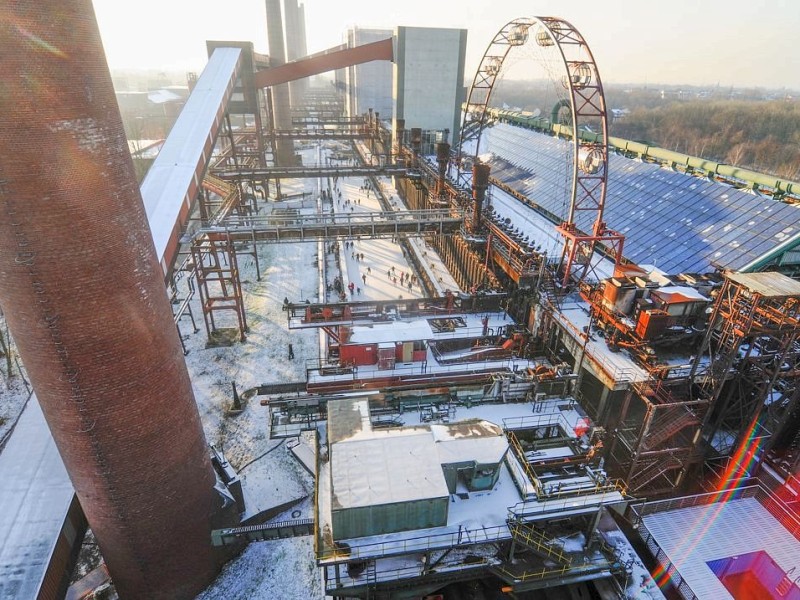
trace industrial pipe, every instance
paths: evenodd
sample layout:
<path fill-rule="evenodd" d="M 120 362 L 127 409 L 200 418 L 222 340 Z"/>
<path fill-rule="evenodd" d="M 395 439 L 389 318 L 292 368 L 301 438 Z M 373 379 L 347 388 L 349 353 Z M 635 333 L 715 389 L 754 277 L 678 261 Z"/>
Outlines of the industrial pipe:
<path fill-rule="evenodd" d="M 476 162 L 473 166 L 472 175 L 473 207 L 473 231 L 477 232 L 481 225 L 481 213 L 486 191 L 489 184 L 491 165 Z"/>
<path fill-rule="evenodd" d="M 438 168 L 437 191 L 437 198 L 440 199 L 445 195 L 445 191 L 447 187 L 446 182 L 446 173 L 450 157 L 450 145 L 446 142 L 437 143 L 436 150 L 436 159 Z"/>
<path fill-rule="evenodd" d="M 121 598 L 194 598 L 218 573 L 210 540 L 213 513 L 219 506 L 213 469 L 136 178 L 92 6 L 91 0 L 24 0 L 5 4 L 0 29 L 0 79 L 3 83 L 0 122 L 0 302 L 59 452 Z"/>

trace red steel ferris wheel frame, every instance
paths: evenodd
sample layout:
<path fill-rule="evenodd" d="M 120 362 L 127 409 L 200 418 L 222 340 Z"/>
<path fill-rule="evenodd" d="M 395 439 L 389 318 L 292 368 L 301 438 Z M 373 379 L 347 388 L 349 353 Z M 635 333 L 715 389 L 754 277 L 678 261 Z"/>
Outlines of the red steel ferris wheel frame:
<path fill-rule="evenodd" d="M 573 156 L 569 211 L 565 220 L 555 228 L 565 239 L 560 265 L 563 269 L 562 283 L 565 287 L 573 276 L 579 284 L 592 267 L 591 263 L 596 245 L 601 243 L 618 267 L 622 256 L 624 236 L 607 228 L 603 216 L 608 178 L 607 112 L 602 83 L 596 63 L 588 45 L 575 27 L 568 22 L 554 17 L 516 18 L 506 24 L 494 37 L 484 54 L 469 90 L 462 121 L 461 134 L 457 155 L 457 163 L 461 171 L 464 142 L 476 138 L 474 157 L 478 157 L 482 132 L 488 124 L 488 108 L 496 80 L 512 47 L 528 43 L 530 30 L 535 27 L 535 43 L 541 46 L 553 46 L 557 49 L 564 67 L 562 82 L 569 96 L 570 124 L 559 131 L 571 135 Z M 602 136 L 599 141 L 586 142 L 580 139 L 579 132 L 585 118 L 601 122 Z M 591 233 L 580 232 L 575 223 L 576 213 L 593 212 L 595 216 Z"/>

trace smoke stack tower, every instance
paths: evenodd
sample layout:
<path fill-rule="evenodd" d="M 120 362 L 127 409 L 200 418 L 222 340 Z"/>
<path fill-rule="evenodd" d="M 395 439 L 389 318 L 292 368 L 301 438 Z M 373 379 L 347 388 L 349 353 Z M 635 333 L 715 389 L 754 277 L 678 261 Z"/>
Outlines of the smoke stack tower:
<path fill-rule="evenodd" d="M 281 7 L 281 0 L 266 0 L 266 8 L 268 47 L 271 67 L 276 67 L 285 64 L 286 58 L 284 44 L 283 25 Z M 292 129 L 289 88 L 287 83 L 270 87 L 273 99 L 273 121 L 276 129 Z M 294 147 L 292 141 L 282 138 L 277 140 L 277 151 L 278 157 L 277 162 L 282 166 L 291 166 L 294 162 Z"/>
<path fill-rule="evenodd" d="M 490 165 L 483 163 L 475 163 L 473 166 L 472 187 L 473 195 L 473 219 L 472 224 L 473 232 L 477 232 L 481 226 L 482 211 L 486 192 L 490 182 L 490 173 L 491 169 Z"/>
<path fill-rule="evenodd" d="M 306 57 L 305 20 L 304 6 L 298 4 L 297 0 L 284 0 L 285 35 L 286 55 L 287 61 L 294 61 Z M 307 89 L 308 79 L 302 78 L 289 84 L 291 103 L 292 109 L 300 109 L 303 105 Z"/>
<path fill-rule="evenodd" d="M 218 572 L 210 541 L 212 515 L 219 506 L 212 466 L 149 228 L 90 0 L 28 0 L 6 4 L 0 39 L 4 54 L 0 69 L 4 90 L 0 129 L 0 302 L 60 453 L 121 598 L 175 599 L 194 598 Z"/>

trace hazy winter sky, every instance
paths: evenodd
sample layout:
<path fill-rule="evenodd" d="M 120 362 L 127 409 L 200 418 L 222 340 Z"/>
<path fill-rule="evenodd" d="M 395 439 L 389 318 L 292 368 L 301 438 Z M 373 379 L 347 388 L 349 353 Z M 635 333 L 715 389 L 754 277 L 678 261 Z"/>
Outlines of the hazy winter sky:
<path fill-rule="evenodd" d="M 512 18 L 527 16 L 556 16 L 568 20 L 583 34 L 593 51 L 604 81 L 614 82 L 752 86 L 800 89 L 800 45 L 796 42 L 800 24 L 800 8 L 796 0 L 674 0 L 658 2 L 643 0 L 402 0 L 305 0 L 309 53 L 341 43 L 343 30 L 352 25 L 388 27 L 397 25 L 468 28 L 466 72 L 470 78 L 492 36 Z M 205 39 L 252 40 L 257 51 L 266 53 L 265 0 L 139 0 L 130 3 L 117 0 L 93 0 L 111 69 L 138 68 L 201 71 L 206 59 Z"/>

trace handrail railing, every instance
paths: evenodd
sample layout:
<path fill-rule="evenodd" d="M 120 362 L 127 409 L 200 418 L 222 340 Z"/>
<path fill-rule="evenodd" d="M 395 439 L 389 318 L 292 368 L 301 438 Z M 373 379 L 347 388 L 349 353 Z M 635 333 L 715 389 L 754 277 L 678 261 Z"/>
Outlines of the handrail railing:
<path fill-rule="evenodd" d="M 568 435 L 572 428 L 561 412 L 554 412 L 516 417 L 512 417 L 503 419 L 503 428 L 505 431 L 519 429 L 534 429 L 547 426 L 557 425 Z"/>
<path fill-rule="evenodd" d="M 545 515 L 567 510 L 602 504 L 608 501 L 618 501 L 620 496 L 625 496 L 626 488 L 620 480 L 609 480 L 605 484 L 596 483 L 595 486 L 578 490 L 560 490 L 535 500 L 522 501 L 509 508 L 509 519 L 526 519 L 534 516 Z"/>
<path fill-rule="evenodd" d="M 533 486 L 537 496 L 541 495 L 542 491 L 541 485 L 536 474 L 527 460 L 517 436 L 511 431 L 506 431 L 506 436 L 526 475 Z"/>
<path fill-rule="evenodd" d="M 741 499 L 746 498 L 755 497 L 759 486 L 747 486 L 731 492 L 710 492 L 676 498 L 632 504 L 630 508 L 633 513 L 641 520 L 644 516 L 666 511 L 678 510 L 684 508 L 713 504 L 724 500 Z"/>
<path fill-rule="evenodd" d="M 349 561 L 360 558 L 383 557 L 435 550 L 467 545 L 479 544 L 511 539 L 511 535 L 506 524 L 489 527 L 484 527 L 473 529 L 467 529 L 463 528 L 458 531 L 422 536 L 369 543 L 337 548 L 318 549 L 317 556 L 318 561 Z"/>
<path fill-rule="evenodd" d="M 685 600 L 698 600 L 697 596 L 675 566 L 673 565 L 668 556 L 658 544 L 650 532 L 642 522 L 638 527 L 638 533 L 648 550 L 660 566 L 660 571 L 662 571 L 662 578 L 667 581 L 676 588 Z"/>
<path fill-rule="evenodd" d="M 492 567 L 492 570 L 501 573 L 514 582 L 525 582 L 537 579 L 544 579 L 550 577 L 559 577 L 568 574 L 575 576 L 581 576 L 579 574 L 611 568 L 612 563 L 608 561 L 602 561 L 579 566 L 567 565 L 563 565 L 556 567 L 543 567 L 540 569 L 532 571 L 516 572 L 509 569 L 507 565 L 497 565 Z"/>
<path fill-rule="evenodd" d="M 411 566 L 398 567 L 387 569 L 380 569 L 376 568 L 374 572 L 365 571 L 356 576 L 350 575 L 346 572 L 336 575 L 328 572 L 336 568 L 331 565 L 323 565 L 326 587 L 328 591 L 341 590 L 345 588 L 354 588 L 362 586 L 374 586 L 381 583 L 426 576 L 426 581 L 436 578 L 441 579 L 447 579 L 455 574 L 465 571 L 481 570 L 498 565 L 499 561 L 486 557 L 481 557 L 473 562 L 466 562 L 438 564 L 435 571 L 426 571 L 424 565 L 418 564 Z"/>
<path fill-rule="evenodd" d="M 509 526 L 513 539 L 519 542 L 543 556 L 547 558 L 551 558 L 565 565 L 570 565 L 572 561 L 571 557 L 567 556 L 562 550 L 553 545 L 551 540 L 541 533 L 537 531 L 530 525 L 517 522 L 512 522 Z"/>

